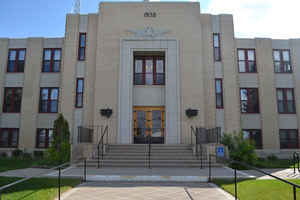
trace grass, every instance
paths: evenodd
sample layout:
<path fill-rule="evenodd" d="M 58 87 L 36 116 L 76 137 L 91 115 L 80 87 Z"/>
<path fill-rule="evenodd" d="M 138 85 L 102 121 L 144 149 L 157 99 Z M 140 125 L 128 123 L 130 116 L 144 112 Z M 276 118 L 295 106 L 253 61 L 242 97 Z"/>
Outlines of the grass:
<path fill-rule="evenodd" d="M 54 200 L 58 195 L 58 190 L 57 186 L 58 184 L 58 180 L 53 178 L 34 178 L 14 186 L 5 190 L 4 190 L 3 194 L 2 199 L 11 200 Z M 80 183 L 80 179 L 62 179 L 61 185 L 62 185 L 61 189 L 61 193 L 62 193 L 74 187 Z M 10 183 L 20 179 L 19 178 L 1 177 L 0 178 L 0 187 L 9 183 Z"/>
<path fill-rule="evenodd" d="M 249 179 L 247 180 L 240 180 L 238 183 L 238 198 L 244 200 L 284 200 L 293 199 L 293 191 L 292 186 L 277 180 L 261 180 Z M 215 183 L 221 187 L 221 188 L 234 195 L 234 184 L 233 180 L 224 180 L 218 179 L 213 181 L 215 182 Z M 287 180 L 294 183 L 300 185 L 300 181 L 299 179 L 293 180 Z M 300 189 L 297 189 L 297 197 L 300 198 Z"/>
<path fill-rule="evenodd" d="M 28 168 L 33 166 L 37 164 L 38 161 L 33 159 L 29 159 L 15 158 L 0 158 L 0 172 L 4 172 L 5 171 L 19 169 Z"/>

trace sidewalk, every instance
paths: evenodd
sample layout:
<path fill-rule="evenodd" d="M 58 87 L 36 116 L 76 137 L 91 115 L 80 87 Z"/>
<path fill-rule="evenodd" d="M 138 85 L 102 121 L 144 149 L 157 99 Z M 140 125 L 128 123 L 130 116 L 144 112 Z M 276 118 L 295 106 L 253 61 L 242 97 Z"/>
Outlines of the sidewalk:
<path fill-rule="evenodd" d="M 213 184 L 205 183 L 161 183 L 163 182 L 155 183 L 146 183 L 138 182 L 140 183 L 130 182 L 88 182 L 77 187 L 62 195 L 62 200 L 80 200 L 84 199 L 95 200 L 142 200 L 187 200 L 233 200 L 234 198 L 229 194 L 224 191 Z"/>

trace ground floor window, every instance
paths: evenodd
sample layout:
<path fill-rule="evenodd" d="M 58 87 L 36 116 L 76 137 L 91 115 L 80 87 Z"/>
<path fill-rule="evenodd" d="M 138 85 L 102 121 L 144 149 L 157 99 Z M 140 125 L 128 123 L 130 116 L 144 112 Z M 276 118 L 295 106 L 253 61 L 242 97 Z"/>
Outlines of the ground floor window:
<path fill-rule="evenodd" d="M 0 130 L 0 148 L 14 148 L 18 147 L 19 129 L 15 128 L 3 128 L 1 129 Z"/>
<path fill-rule="evenodd" d="M 262 149 L 262 137 L 261 130 L 257 129 L 245 129 L 241 132 L 243 132 L 243 137 L 246 139 L 250 139 L 250 142 L 254 144 L 257 150 L 258 149 Z"/>
<path fill-rule="evenodd" d="M 283 149 L 294 149 L 299 148 L 299 141 L 298 134 L 298 130 L 294 129 L 281 129 L 279 133 L 280 133 L 280 148 Z"/>
<path fill-rule="evenodd" d="M 53 142 L 53 129 L 42 128 L 37 130 L 37 136 L 36 147 L 39 148 L 46 148 L 50 147 L 52 142 Z"/>

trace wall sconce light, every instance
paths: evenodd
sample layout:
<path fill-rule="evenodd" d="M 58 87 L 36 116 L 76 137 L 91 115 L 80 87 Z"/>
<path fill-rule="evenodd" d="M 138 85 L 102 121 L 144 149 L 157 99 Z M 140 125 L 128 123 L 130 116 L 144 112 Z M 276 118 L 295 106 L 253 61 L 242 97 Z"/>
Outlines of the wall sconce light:
<path fill-rule="evenodd" d="M 100 109 L 100 113 L 102 117 L 103 116 L 109 118 L 110 118 L 113 112 L 112 109 L 108 108 L 104 109 Z"/>
<path fill-rule="evenodd" d="M 197 109 L 193 109 L 189 108 L 190 109 L 186 109 L 185 112 L 185 113 L 188 118 L 190 118 L 194 117 L 198 115 L 198 110 Z"/>

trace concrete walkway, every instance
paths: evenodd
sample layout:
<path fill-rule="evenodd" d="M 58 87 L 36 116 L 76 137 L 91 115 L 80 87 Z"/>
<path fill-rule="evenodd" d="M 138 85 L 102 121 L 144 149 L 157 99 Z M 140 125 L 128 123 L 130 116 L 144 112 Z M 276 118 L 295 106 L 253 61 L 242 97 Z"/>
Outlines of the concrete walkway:
<path fill-rule="evenodd" d="M 212 184 L 206 183 L 164 183 L 160 182 L 156 183 L 145 183 L 141 182 L 137 183 L 133 182 L 89 182 L 81 185 L 63 194 L 62 200 L 81 200 L 85 199 L 94 200 L 141 200 L 141 199 L 146 200 L 233 200 L 234 198 L 229 194 L 225 192 L 216 186 Z"/>
<path fill-rule="evenodd" d="M 280 178 L 287 179 L 300 179 L 300 171 L 299 173 L 297 169 L 295 174 L 293 169 L 261 169 L 264 171 Z M 254 170 L 242 170 L 241 172 L 250 175 L 248 176 L 253 176 L 257 179 L 275 179 L 271 177 L 263 174 Z"/>

